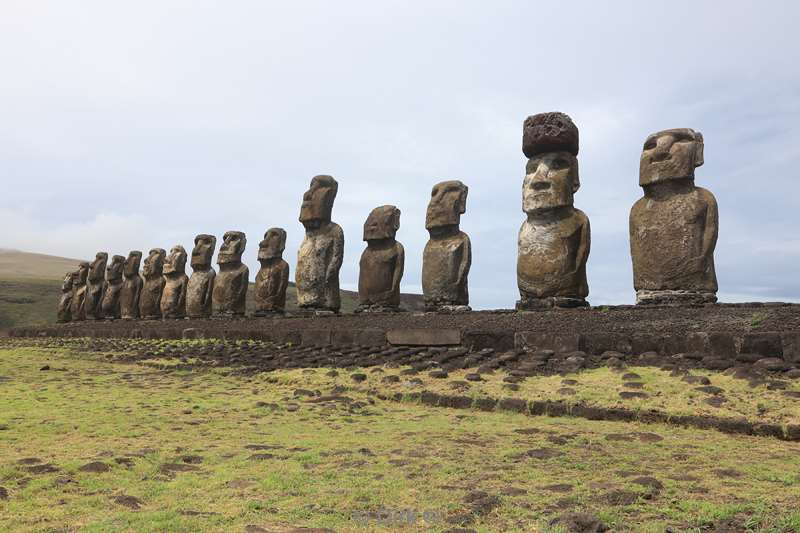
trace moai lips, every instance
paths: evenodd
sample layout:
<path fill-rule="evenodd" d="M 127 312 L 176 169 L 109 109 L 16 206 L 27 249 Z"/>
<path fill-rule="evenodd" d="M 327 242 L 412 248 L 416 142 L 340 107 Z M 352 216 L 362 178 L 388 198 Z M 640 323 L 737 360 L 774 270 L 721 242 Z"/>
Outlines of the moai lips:
<path fill-rule="evenodd" d="M 139 318 L 139 303 L 143 282 L 139 272 L 142 255 L 142 251 L 130 251 L 123 268 L 123 279 L 119 299 L 120 314 L 122 319 L 134 319 Z"/>
<path fill-rule="evenodd" d="M 637 304 L 699 304 L 716 302 L 717 283 L 713 256 L 718 234 L 718 209 L 716 200 L 712 193 L 694 185 L 695 169 L 704 163 L 703 135 L 690 128 L 665 130 L 648 136 L 641 153 L 639 183 L 644 190 L 644 197 L 637 201 L 631 209 L 629 231 Z"/>
<path fill-rule="evenodd" d="M 360 259 L 359 286 L 359 307 L 356 311 L 397 311 L 400 303 L 400 282 L 402 278 L 404 266 L 404 247 L 394 238 L 400 225 L 400 210 L 390 204 L 372 210 L 365 223 L 363 237 L 368 244 Z"/>
<path fill-rule="evenodd" d="M 587 305 L 588 285 L 586 278 L 586 265 L 590 248 L 590 229 L 588 217 L 573 206 L 573 197 L 580 185 L 576 155 L 578 151 L 578 130 L 568 116 L 561 113 L 545 113 L 530 117 L 524 122 L 523 149 L 529 159 L 523 184 L 523 210 L 528 216 L 520 228 L 518 240 L 517 280 L 521 298 L 517 303 L 517 309 L 522 310 L 556 306 L 571 307 Z"/>
<path fill-rule="evenodd" d="M 186 312 L 190 318 L 209 318 L 212 313 L 212 295 L 216 273 L 212 267 L 212 258 L 216 245 L 216 237 L 212 235 L 200 234 L 195 237 L 191 260 L 193 272 L 188 282 L 186 293 Z"/>
<path fill-rule="evenodd" d="M 470 311 L 467 278 L 471 264 L 471 243 L 468 235 L 459 229 L 460 215 L 465 212 L 468 187 L 458 180 L 440 182 L 433 187 L 426 215 L 426 228 L 429 232 L 430 238 L 425 247 L 423 255 L 422 284 L 426 311 Z"/>
<path fill-rule="evenodd" d="M 163 267 L 166 254 L 166 250 L 159 248 L 155 248 L 150 250 L 147 257 L 144 261 L 143 271 L 144 283 L 140 294 L 139 303 L 139 310 L 141 318 L 146 319 L 157 319 L 161 318 L 160 302 L 165 282 L 163 275 Z"/>
<path fill-rule="evenodd" d="M 103 296 L 104 280 L 108 254 L 104 252 L 97 252 L 95 260 L 90 263 L 86 284 L 86 295 L 84 305 L 85 318 L 88 320 L 94 320 L 102 318 L 102 310 L 101 306 Z"/>
<path fill-rule="evenodd" d="M 101 306 L 103 319 L 117 319 L 121 317 L 120 298 L 123 285 L 123 271 L 125 264 L 125 257 L 118 255 L 114 255 L 106 268 L 105 278 L 106 282 Z"/>
<path fill-rule="evenodd" d="M 164 287 L 160 303 L 161 316 L 166 319 L 179 319 L 186 317 L 186 297 L 188 281 L 188 277 L 185 273 L 185 267 L 187 259 L 187 254 L 183 246 L 177 245 L 171 249 L 165 261 L 163 269 L 164 282 Z"/>
<path fill-rule="evenodd" d="M 258 259 L 261 265 L 255 281 L 255 316 L 267 316 L 271 314 L 280 314 L 284 313 L 289 274 L 289 265 L 282 257 L 286 241 L 286 232 L 281 228 L 271 228 L 264 234 L 264 238 L 259 244 Z"/>
<path fill-rule="evenodd" d="M 57 321 L 60 323 L 70 322 L 72 318 L 71 311 L 71 306 L 73 295 L 73 280 L 76 276 L 76 272 L 68 272 L 65 276 L 62 283 L 61 290 L 62 294 L 59 300 L 57 311 Z"/>
<path fill-rule="evenodd" d="M 243 232 L 235 231 L 227 231 L 223 237 L 223 242 L 219 250 L 217 261 L 220 268 L 219 274 L 215 277 L 212 295 L 213 313 L 215 317 L 240 317 L 245 315 L 246 297 L 249 281 L 249 268 L 240 261 L 246 246 L 246 237 Z"/>
<path fill-rule="evenodd" d="M 343 231 L 339 225 L 331 221 L 332 208 L 338 189 L 338 184 L 333 177 L 325 175 L 318 175 L 311 180 L 310 189 L 304 193 L 299 219 L 305 229 L 305 237 L 298 251 L 297 267 L 295 275 L 298 305 L 300 308 L 318 312 L 338 312 L 340 307 L 339 274 L 343 258 L 344 240 Z"/>

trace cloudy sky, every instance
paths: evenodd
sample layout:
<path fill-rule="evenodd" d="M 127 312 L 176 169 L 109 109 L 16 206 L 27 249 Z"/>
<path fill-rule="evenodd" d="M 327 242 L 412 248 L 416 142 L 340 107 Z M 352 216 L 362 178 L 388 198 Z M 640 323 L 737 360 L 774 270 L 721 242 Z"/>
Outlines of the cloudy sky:
<path fill-rule="evenodd" d="M 592 220 L 592 247 L 588 268 L 591 303 L 631 303 L 634 298 L 627 232 L 629 208 L 638 197 L 638 158 L 647 134 L 665 128 L 692 127 L 705 134 L 705 165 L 697 171 L 697 183 L 717 195 L 721 224 L 716 259 L 721 301 L 776 300 L 800 301 L 800 70 L 798 66 L 800 2 L 613 2 L 449 1 L 304 2 L 140 0 L 136 2 L 4 0 L 0 9 L 0 247 L 88 259 L 98 250 L 121 254 L 179 243 L 189 248 L 195 234 L 243 230 L 249 238 L 246 260 L 255 275 L 257 244 L 267 227 L 282 226 L 289 232 L 285 256 L 292 268 L 303 231 L 297 219 L 302 195 L 313 175 L 328 172 L 340 182 L 333 219 L 344 228 L 346 245 L 342 287 L 355 288 L 363 222 L 372 207 L 393 203 L 403 211 L 398 238 L 407 249 L 403 291 L 419 292 L 426 204 L 435 181 L 459 178 L 471 188 L 462 226 L 474 242 L 470 291 L 474 308 L 512 307 L 517 298 L 515 265 L 525 159 L 521 151 L 522 120 L 528 115 L 553 109 L 569 113 L 580 129 L 581 188 L 575 202 Z"/>

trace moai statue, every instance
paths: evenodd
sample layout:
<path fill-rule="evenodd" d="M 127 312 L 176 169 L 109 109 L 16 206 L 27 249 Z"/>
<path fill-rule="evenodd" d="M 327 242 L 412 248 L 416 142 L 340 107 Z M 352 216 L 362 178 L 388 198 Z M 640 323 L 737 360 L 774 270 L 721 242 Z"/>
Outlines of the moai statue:
<path fill-rule="evenodd" d="M 97 252 L 95 260 L 91 262 L 86 284 L 86 295 L 84 305 L 85 318 L 88 320 L 96 320 L 102 318 L 102 303 L 105 275 L 108 254 L 104 252 Z"/>
<path fill-rule="evenodd" d="M 518 310 L 526 310 L 551 307 L 570 307 L 587 306 L 588 285 L 586 277 L 586 264 L 590 249 L 590 229 L 588 217 L 573 206 L 573 196 L 580 186 L 577 157 L 578 151 L 578 130 L 570 118 L 562 113 L 552 112 L 530 116 L 524 122 L 523 151 L 528 159 L 523 187 L 523 211 L 528 215 L 520 229 L 518 238 L 517 280 L 521 297 L 516 306 Z"/>
<path fill-rule="evenodd" d="M 258 259 L 261 265 L 255 280 L 255 316 L 267 316 L 273 314 L 282 314 L 285 308 L 286 292 L 288 286 L 289 272 L 289 265 L 282 257 L 286 240 L 286 231 L 281 228 L 270 228 L 265 234 L 263 239 L 259 244 Z"/>
<path fill-rule="evenodd" d="M 71 305 L 71 317 L 72 321 L 80 321 L 85 320 L 85 307 L 86 285 L 90 264 L 87 262 L 80 262 L 78 269 L 74 274 L 73 283 L 73 295 Z"/>
<path fill-rule="evenodd" d="M 400 283 L 404 268 L 404 247 L 394 238 L 400 225 L 400 210 L 392 205 L 385 205 L 376 208 L 371 211 L 364 225 L 363 240 L 367 242 L 367 247 L 362 254 L 359 265 L 360 269 L 358 289 L 359 295 L 359 306 L 356 312 L 382 312 L 399 310 L 400 300 Z"/>
<path fill-rule="evenodd" d="M 295 277 L 297 289 L 298 307 L 318 312 L 338 312 L 340 308 L 339 273 L 343 258 L 344 236 L 341 226 L 331 221 L 331 214 L 338 187 L 336 180 L 330 176 L 320 174 L 312 179 L 309 190 L 304 193 L 299 219 L 306 231 L 304 239 L 299 249 Z"/>
<path fill-rule="evenodd" d="M 193 272 L 188 282 L 186 296 L 186 305 L 187 315 L 191 318 L 209 318 L 212 313 L 212 295 L 216 273 L 211 264 L 214 251 L 216 247 L 216 237 L 212 235 L 200 234 L 195 237 L 191 260 L 191 265 Z"/>
<path fill-rule="evenodd" d="M 123 271 L 125 264 L 125 257 L 118 255 L 114 255 L 111 260 L 106 269 L 105 278 L 106 282 L 101 307 L 103 319 L 119 319 L 121 315 L 120 298 L 123 285 Z"/>
<path fill-rule="evenodd" d="M 716 302 L 717 283 L 713 256 L 718 234 L 718 209 L 716 200 L 712 193 L 694 185 L 695 169 L 704 163 L 702 133 L 686 128 L 666 130 L 650 135 L 645 142 L 640 160 L 639 184 L 644 190 L 644 195 L 631 208 L 629 230 L 635 289 L 637 293 L 637 304 L 699 304 Z"/>
<path fill-rule="evenodd" d="M 246 296 L 249 283 L 249 268 L 241 262 L 241 258 L 246 246 L 246 237 L 243 232 L 235 231 L 227 231 L 223 237 L 223 242 L 220 247 L 217 260 L 220 270 L 219 274 L 215 278 L 212 296 L 214 317 L 239 317 L 244 316 L 246 309 Z"/>
<path fill-rule="evenodd" d="M 157 319 L 161 318 L 161 314 L 160 303 L 165 282 L 163 275 L 163 267 L 166 255 L 166 250 L 159 248 L 150 249 L 148 256 L 144 261 L 143 271 L 144 281 L 139 300 L 139 314 L 142 319 Z"/>
<path fill-rule="evenodd" d="M 73 294 L 73 280 L 76 276 L 76 272 L 68 272 L 63 279 L 61 290 L 62 290 L 62 294 L 59 300 L 57 311 L 57 321 L 60 323 L 68 322 L 72 320 L 71 309 Z"/>
<path fill-rule="evenodd" d="M 142 251 L 130 251 L 123 268 L 123 281 L 119 296 L 120 314 L 122 319 L 134 319 L 139 318 L 139 301 L 143 283 L 142 279 L 139 272 L 142 255 Z"/>
<path fill-rule="evenodd" d="M 165 319 L 181 319 L 186 317 L 186 298 L 188 281 L 188 277 L 185 273 L 185 267 L 187 259 L 187 253 L 183 246 L 177 245 L 171 249 L 164 263 L 163 270 L 163 274 L 165 283 L 160 303 L 161 316 Z"/>
<path fill-rule="evenodd" d="M 426 215 L 426 228 L 431 236 L 424 249 L 422 272 L 422 285 L 426 311 L 462 312 L 470 310 L 467 279 L 471 264 L 471 244 L 469 236 L 459 230 L 460 216 L 465 212 L 468 189 L 461 181 L 454 180 L 440 182 L 433 187 Z"/>

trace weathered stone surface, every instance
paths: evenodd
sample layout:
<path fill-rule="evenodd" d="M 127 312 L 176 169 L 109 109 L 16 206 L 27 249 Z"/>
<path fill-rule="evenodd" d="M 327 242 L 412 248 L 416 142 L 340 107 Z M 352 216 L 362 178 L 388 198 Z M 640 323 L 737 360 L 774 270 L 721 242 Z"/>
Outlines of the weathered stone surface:
<path fill-rule="evenodd" d="M 72 321 L 71 307 L 74 289 L 73 288 L 73 281 L 76 276 L 76 272 L 68 272 L 65 276 L 63 280 L 61 289 L 62 293 L 58 303 L 57 314 L 57 321 L 61 323 Z"/>
<path fill-rule="evenodd" d="M 264 234 L 264 238 L 259 244 L 258 259 L 261 265 L 255 280 L 255 316 L 261 316 L 284 313 L 289 276 L 289 265 L 282 257 L 286 241 L 286 231 L 281 228 L 271 228 Z"/>
<path fill-rule="evenodd" d="M 123 280 L 119 298 L 120 314 L 122 319 L 132 319 L 139 318 L 139 301 L 143 283 L 141 276 L 139 272 L 142 254 L 142 252 L 137 250 L 130 251 L 123 268 Z"/>
<path fill-rule="evenodd" d="M 84 308 L 85 319 L 90 320 L 94 320 L 102 318 L 102 308 L 101 308 L 103 293 L 105 273 L 108 255 L 106 252 L 98 252 L 94 260 L 90 264 L 86 282 L 86 286 Z"/>
<path fill-rule="evenodd" d="M 163 275 L 163 267 L 166 254 L 166 250 L 159 248 L 154 248 L 149 251 L 148 257 L 144 260 L 143 273 L 144 281 L 139 300 L 139 313 L 141 318 L 146 319 L 156 319 L 161 318 L 160 302 L 165 282 Z"/>
<path fill-rule="evenodd" d="M 71 305 L 71 321 L 80 321 L 85 320 L 85 298 L 86 284 L 89 268 L 89 262 L 81 262 L 73 278 L 73 295 Z"/>
<path fill-rule="evenodd" d="M 404 247 L 394 238 L 400 225 L 400 210 L 391 205 L 383 205 L 372 210 L 364 225 L 363 240 L 367 242 L 367 247 L 362 254 L 359 264 L 359 312 L 368 311 L 383 311 L 396 310 L 400 303 L 400 284 L 404 268 Z"/>
<path fill-rule="evenodd" d="M 750 333 L 744 335 L 741 350 L 741 352 L 747 353 L 758 354 L 764 357 L 775 357 L 782 358 L 784 355 L 782 338 L 780 333 Z"/>
<path fill-rule="evenodd" d="M 211 265 L 213 255 L 217 241 L 215 236 L 206 234 L 200 234 L 195 237 L 191 260 L 192 274 L 188 281 L 186 295 L 186 311 L 188 316 L 192 318 L 209 318 L 212 313 L 212 296 L 216 274 Z"/>
<path fill-rule="evenodd" d="M 588 217 L 573 206 L 573 196 L 580 186 L 577 159 L 572 152 L 577 153 L 577 132 L 574 149 L 570 142 L 571 136 L 558 133 L 542 133 L 541 138 L 547 141 L 536 145 L 526 166 L 526 174 L 523 184 L 523 210 L 528 216 L 521 226 L 518 237 L 517 279 L 521 298 L 517 303 L 517 309 L 522 310 L 556 306 L 561 307 L 587 306 L 588 284 L 586 278 L 586 264 L 590 248 L 590 229 Z M 526 123 L 538 124 L 537 116 L 527 118 Z M 558 126 L 557 131 L 570 131 L 573 126 Z M 566 115 L 559 114 L 559 121 L 570 120 Z M 549 124 L 548 120 L 542 119 L 543 124 Z"/>
<path fill-rule="evenodd" d="M 458 309 L 469 310 L 468 275 L 471 265 L 471 242 L 467 234 L 459 230 L 460 216 L 465 212 L 468 187 L 458 180 L 438 182 L 433 188 L 426 215 L 426 228 L 429 232 L 430 238 L 425 247 L 423 255 L 422 284 L 426 310 L 432 311 Z"/>
<path fill-rule="evenodd" d="M 328 329 L 313 330 L 305 330 L 301 332 L 301 345 L 306 346 L 326 346 L 331 344 L 332 340 L 332 330 Z"/>
<path fill-rule="evenodd" d="M 579 131 L 569 116 L 559 112 L 549 112 L 530 116 L 525 119 L 523 126 L 523 152 L 527 158 L 531 158 L 543 153 L 561 151 L 566 151 L 574 156 L 578 156 L 579 146 Z"/>
<path fill-rule="evenodd" d="M 388 343 L 394 345 L 421 346 L 438 346 L 457 345 L 461 344 L 461 332 L 457 329 L 396 329 L 387 331 L 386 336 Z"/>
<path fill-rule="evenodd" d="M 218 254 L 217 262 L 220 268 L 220 273 L 215 277 L 212 299 L 214 316 L 245 316 L 246 295 L 249 281 L 249 268 L 240 261 L 246 246 L 246 237 L 243 232 L 235 231 L 227 231 L 223 237 L 223 241 Z"/>
<path fill-rule="evenodd" d="M 713 256 L 718 234 L 718 210 L 716 200 L 710 191 L 694 186 L 695 168 L 703 165 L 703 136 L 698 132 L 687 128 L 666 130 L 650 135 L 645 143 L 640 160 L 640 185 L 644 190 L 644 196 L 631 208 L 629 230 L 637 304 L 690 303 L 712 303 L 716 301 L 717 284 Z"/>
<path fill-rule="evenodd" d="M 306 309 L 338 312 L 340 307 L 339 274 L 343 258 L 344 236 L 341 226 L 331 221 L 331 213 L 339 185 L 331 176 L 319 175 L 312 178 L 309 190 L 304 193 L 299 219 L 306 231 L 304 239 L 298 251 L 297 267 L 295 276 L 298 306 Z"/>
<path fill-rule="evenodd" d="M 161 316 L 166 319 L 177 319 L 186 317 L 186 298 L 188 281 L 188 277 L 185 273 L 185 267 L 187 259 L 187 253 L 183 246 L 177 245 L 171 249 L 165 261 L 163 268 L 163 274 L 165 283 L 160 303 Z"/>
<path fill-rule="evenodd" d="M 108 319 L 119 319 L 121 316 L 120 297 L 123 285 L 123 271 L 125 263 L 125 257 L 118 255 L 114 255 L 106 267 L 105 278 L 105 287 L 101 307 L 101 313 L 103 318 Z"/>

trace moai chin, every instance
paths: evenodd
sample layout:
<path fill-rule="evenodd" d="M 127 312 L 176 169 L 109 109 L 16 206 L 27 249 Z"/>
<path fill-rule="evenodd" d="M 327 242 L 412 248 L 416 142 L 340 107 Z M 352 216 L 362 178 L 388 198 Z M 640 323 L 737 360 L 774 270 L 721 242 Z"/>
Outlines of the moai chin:
<path fill-rule="evenodd" d="M 586 264 L 590 249 L 590 229 L 588 217 L 573 206 L 573 196 L 580 186 L 577 157 L 578 149 L 578 130 L 570 118 L 562 113 L 543 113 L 526 118 L 524 123 L 523 150 L 528 159 L 523 187 L 523 210 L 527 216 L 520 229 L 518 239 L 517 280 L 521 298 L 516 305 L 518 310 L 554 307 L 570 307 L 587 306 L 588 286 L 586 276 Z"/>
<path fill-rule="evenodd" d="M 212 295 L 213 313 L 214 317 L 239 317 L 244 316 L 246 309 L 246 297 L 249 281 L 249 268 L 240 261 L 246 246 L 246 237 L 243 232 L 235 231 L 227 231 L 223 237 L 223 242 L 219 250 L 217 261 L 220 270 L 215 279 Z"/>
<path fill-rule="evenodd" d="M 433 188 L 427 209 L 425 226 L 431 236 L 424 249 L 422 272 L 422 285 L 426 311 L 461 312 L 470 310 L 467 279 L 471 264 L 471 243 L 468 235 L 459 229 L 460 217 L 465 211 L 468 189 L 460 180 L 438 182 Z"/>
<path fill-rule="evenodd" d="M 71 311 L 71 307 L 73 295 L 73 280 L 76 276 L 76 272 L 67 272 L 63 280 L 61 289 L 62 293 L 58 303 L 57 314 L 57 321 L 60 323 L 68 322 L 72 320 Z"/>
<path fill-rule="evenodd" d="M 274 314 L 282 314 L 285 309 L 286 291 L 288 286 L 289 272 L 289 265 L 282 257 L 286 241 L 286 231 L 281 228 L 271 228 L 266 231 L 263 239 L 259 244 L 258 259 L 261 265 L 255 280 L 255 316 L 268 316 Z"/>
<path fill-rule="evenodd" d="M 114 255 L 106 268 L 105 279 L 105 287 L 101 307 L 103 319 L 117 319 L 121 318 L 120 298 L 123 285 L 123 271 L 125 264 L 125 257 L 118 255 Z"/>
<path fill-rule="evenodd" d="M 123 266 L 123 280 L 119 298 L 120 314 L 122 319 L 134 319 L 139 318 L 139 303 L 143 282 L 139 273 L 142 255 L 142 251 L 134 250 L 129 252 L 129 254 Z"/>
<path fill-rule="evenodd" d="M 400 284 L 404 268 L 404 247 L 394 238 L 400 225 L 400 210 L 392 205 L 386 205 L 375 208 L 371 211 L 364 225 L 363 240 L 367 242 L 367 247 L 362 253 L 359 264 L 359 306 L 356 312 L 382 312 L 399 310 L 400 300 Z"/>
<path fill-rule="evenodd" d="M 212 266 L 212 258 L 216 245 L 217 239 L 214 235 L 200 234 L 195 237 L 191 260 L 192 274 L 189 279 L 186 294 L 186 305 L 187 315 L 191 318 L 209 318 L 212 313 L 212 296 L 216 274 Z"/>
<path fill-rule="evenodd" d="M 163 277 L 163 267 L 166 254 L 166 250 L 159 248 L 155 248 L 150 250 L 147 257 L 144 261 L 143 270 L 144 283 L 139 298 L 139 314 L 142 319 L 161 319 L 160 303 L 165 281 Z"/>
<path fill-rule="evenodd" d="M 84 308 L 85 318 L 88 320 L 96 320 L 102 318 L 102 302 L 106 267 L 108 256 L 107 252 L 98 252 L 94 260 L 90 264 L 86 285 Z"/>
<path fill-rule="evenodd" d="M 331 213 L 339 185 L 333 177 L 325 175 L 319 175 L 312 178 L 309 190 L 304 193 L 299 219 L 305 228 L 305 237 L 299 249 L 295 276 L 298 304 L 299 308 L 324 313 L 336 313 L 340 310 L 339 273 L 343 259 L 344 235 L 340 226 L 331 221 Z"/>
<path fill-rule="evenodd" d="M 80 321 L 85 320 L 85 300 L 86 284 L 90 265 L 89 262 L 80 262 L 77 270 L 74 275 L 73 282 L 73 295 L 71 305 L 71 317 L 72 321 Z"/>
<path fill-rule="evenodd" d="M 645 195 L 633 205 L 630 213 L 629 230 L 635 289 L 637 294 L 637 304 L 699 304 L 716 302 L 717 283 L 713 256 L 718 234 L 718 209 L 716 200 L 712 193 L 694 185 L 695 169 L 704 163 L 702 133 L 686 128 L 663 130 L 650 135 L 645 142 L 640 160 L 639 183 Z"/>
<path fill-rule="evenodd" d="M 186 298 L 188 281 L 188 277 L 185 273 L 185 267 L 187 259 L 187 253 L 183 246 L 177 245 L 171 249 L 169 254 L 165 260 L 162 272 L 164 277 L 164 287 L 160 303 L 161 316 L 165 319 L 178 319 L 185 318 L 186 314 Z"/>

